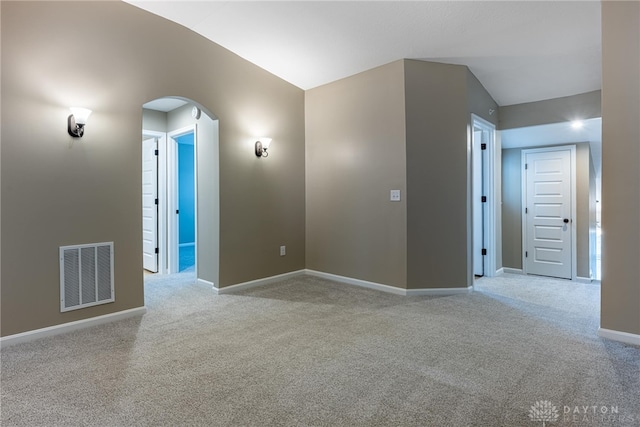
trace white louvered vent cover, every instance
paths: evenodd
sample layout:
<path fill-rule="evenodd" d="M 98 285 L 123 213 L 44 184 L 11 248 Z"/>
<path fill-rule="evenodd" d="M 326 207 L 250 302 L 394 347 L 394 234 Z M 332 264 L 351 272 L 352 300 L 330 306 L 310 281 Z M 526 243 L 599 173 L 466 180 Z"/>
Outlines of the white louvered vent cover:
<path fill-rule="evenodd" d="M 114 290 L 113 267 L 113 242 L 101 243 L 60 247 L 60 290 L 61 312 L 74 310 L 115 301 Z"/>

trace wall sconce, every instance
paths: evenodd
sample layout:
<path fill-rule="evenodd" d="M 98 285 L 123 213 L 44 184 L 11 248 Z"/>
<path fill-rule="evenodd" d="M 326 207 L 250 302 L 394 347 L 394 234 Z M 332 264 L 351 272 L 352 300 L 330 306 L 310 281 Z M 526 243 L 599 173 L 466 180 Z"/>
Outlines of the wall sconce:
<path fill-rule="evenodd" d="M 70 109 L 72 113 L 68 118 L 68 132 L 71 136 L 76 137 L 82 137 L 84 132 L 84 127 L 86 123 L 89 116 L 92 112 L 91 110 L 84 108 L 75 107 L 71 107 Z"/>
<path fill-rule="evenodd" d="M 255 144 L 255 152 L 256 156 L 261 157 L 268 157 L 268 153 L 267 150 L 269 147 L 272 140 L 271 138 L 263 138 L 265 137 L 258 139 Z"/>

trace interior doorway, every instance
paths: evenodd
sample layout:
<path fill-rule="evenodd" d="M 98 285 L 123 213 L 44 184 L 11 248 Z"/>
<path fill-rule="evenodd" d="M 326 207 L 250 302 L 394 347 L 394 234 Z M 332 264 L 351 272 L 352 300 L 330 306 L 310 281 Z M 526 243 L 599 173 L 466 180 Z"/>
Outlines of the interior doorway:
<path fill-rule="evenodd" d="M 522 203 L 523 269 L 524 273 L 568 279 L 574 279 L 576 267 L 576 256 L 575 221 L 577 217 L 576 210 L 576 145 L 574 145 L 522 150 Z"/>
<path fill-rule="evenodd" d="M 157 163 L 157 173 L 156 198 L 148 189 L 143 191 L 146 204 L 143 212 L 147 213 L 155 207 L 157 214 L 157 227 L 149 226 L 144 229 L 157 229 L 155 254 L 148 253 L 153 245 L 147 243 L 143 255 L 147 258 L 157 257 L 156 274 L 194 273 L 198 282 L 212 286 L 219 282 L 220 213 L 219 204 L 219 122 L 215 116 L 193 101 L 183 98 L 159 98 L 143 105 L 143 141 L 151 139 L 155 142 L 143 142 L 143 159 L 147 160 L 152 152 Z M 153 263 L 144 262 L 145 273 L 154 273 Z M 147 163 L 143 162 L 143 169 L 151 173 Z"/>
<path fill-rule="evenodd" d="M 182 272 L 196 269 L 197 236 L 197 223 L 196 219 L 197 211 L 197 165 L 195 155 L 197 142 L 197 126 L 193 125 L 177 130 L 168 133 L 170 148 L 168 152 L 169 175 L 168 196 L 170 206 L 169 210 L 171 219 L 168 224 L 169 230 L 169 258 L 170 272 Z"/>
<path fill-rule="evenodd" d="M 495 126 L 491 123 L 475 115 L 472 115 L 471 150 L 471 206 L 472 260 L 473 276 L 495 276 L 497 252 L 495 223 L 496 207 L 498 196 L 495 186 L 496 181 L 495 174 L 495 157 L 496 149 Z"/>
<path fill-rule="evenodd" d="M 506 273 L 521 274 L 530 271 L 525 264 L 524 225 L 525 219 L 523 198 L 524 199 L 523 151 L 532 149 L 571 146 L 575 146 L 575 163 L 572 163 L 575 184 L 574 203 L 575 215 L 562 217 L 572 220 L 572 241 L 571 279 L 585 283 L 591 283 L 600 279 L 600 208 L 601 188 L 602 118 L 593 118 L 577 122 L 566 122 L 547 124 L 502 130 L 501 135 L 502 157 L 502 191 L 503 199 L 502 220 L 503 268 Z"/>

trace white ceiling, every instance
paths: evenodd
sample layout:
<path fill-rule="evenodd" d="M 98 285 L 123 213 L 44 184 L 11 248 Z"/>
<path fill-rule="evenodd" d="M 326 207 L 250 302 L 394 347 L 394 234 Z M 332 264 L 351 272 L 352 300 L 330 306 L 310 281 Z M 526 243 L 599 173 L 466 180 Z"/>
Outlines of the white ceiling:
<path fill-rule="evenodd" d="M 417 59 L 467 65 L 501 106 L 571 95 L 600 89 L 601 73 L 600 1 L 280 1 L 209 1 L 125 0 L 132 4 L 185 26 L 291 83 L 306 90 L 403 58 Z"/>
<path fill-rule="evenodd" d="M 599 1 L 456 1 L 220 1 L 124 0 L 129 3 L 187 27 L 266 70 L 305 90 L 313 88 L 403 58 L 467 65 L 500 106 L 555 98 L 601 89 L 601 9 Z M 600 118 L 586 122 L 585 128 L 578 133 L 567 124 L 555 124 L 503 131 L 503 148 L 590 141 L 598 173 L 601 153 Z M 172 105 L 152 105 L 147 108 L 171 111 Z"/>
<path fill-rule="evenodd" d="M 189 102 L 179 98 L 175 98 L 167 97 L 154 100 L 143 104 L 143 108 L 153 110 L 164 112 L 169 112 L 174 110 L 187 104 Z"/>

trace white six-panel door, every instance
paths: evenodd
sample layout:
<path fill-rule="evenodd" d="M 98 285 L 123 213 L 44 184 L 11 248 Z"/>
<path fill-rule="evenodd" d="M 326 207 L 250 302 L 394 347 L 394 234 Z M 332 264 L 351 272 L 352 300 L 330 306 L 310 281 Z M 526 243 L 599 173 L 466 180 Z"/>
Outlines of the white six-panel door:
<path fill-rule="evenodd" d="M 152 272 L 158 272 L 158 255 L 156 250 L 158 238 L 158 207 L 157 203 L 158 181 L 158 167 L 156 151 L 158 147 L 157 138 L 143 140 L 142 155 L 142 200 L 143 204 L 142 208 L 143 220 L 143 268 Z"/>
<path fill-rule="evenodd" d="M 572 209 L 572 148 L 568 148 L 549 151 L 523 150 L 524 174 L 523 198 L 525 211 L 523 225 L 524 266 L 526 274 L 532 274 L 572 279 L 573 226 Z"/>

